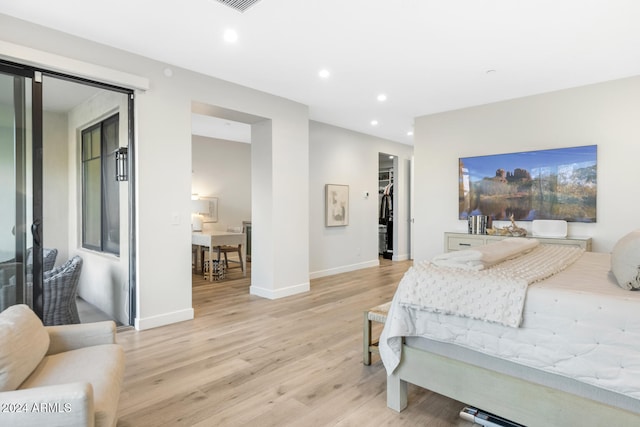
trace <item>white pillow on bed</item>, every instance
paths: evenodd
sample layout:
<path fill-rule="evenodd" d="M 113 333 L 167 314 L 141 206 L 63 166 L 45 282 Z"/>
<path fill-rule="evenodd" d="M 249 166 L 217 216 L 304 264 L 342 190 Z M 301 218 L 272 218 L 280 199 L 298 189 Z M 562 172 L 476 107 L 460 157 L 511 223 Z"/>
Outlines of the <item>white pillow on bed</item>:
<path fill-rule="evenodd" d="M 620 287 L 629 290 L 640 290 L 640 230 L 635 230 L 620 239 L 614 246 L 611 256 L 611 269 Z"/>

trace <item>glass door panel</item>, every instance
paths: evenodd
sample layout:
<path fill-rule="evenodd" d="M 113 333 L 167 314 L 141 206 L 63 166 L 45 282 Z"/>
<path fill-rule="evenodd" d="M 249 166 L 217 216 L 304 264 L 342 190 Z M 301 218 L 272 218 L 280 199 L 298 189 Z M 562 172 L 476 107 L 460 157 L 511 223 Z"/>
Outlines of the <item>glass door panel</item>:
<path fill-rule="evenodd" d="M 32 305 L 32 288 L 33 256 L 31 228 L 33 214 L 32 147 L 31 93 L 32 79 L 25 76 L 13 74 L 1 66 L 0 71 L 0 204 L 2 212 L 0 216 L 0 311 L 11 305 L 24 303 Z"/>

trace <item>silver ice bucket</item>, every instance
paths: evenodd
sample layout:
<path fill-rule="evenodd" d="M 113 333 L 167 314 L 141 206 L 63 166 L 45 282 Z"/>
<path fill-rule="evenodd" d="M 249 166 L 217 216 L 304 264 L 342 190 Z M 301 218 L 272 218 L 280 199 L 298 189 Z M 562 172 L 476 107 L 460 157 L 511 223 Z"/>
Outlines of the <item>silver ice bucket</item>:
<path fill-rule="evenodd" d="M 469 234 L 486 234 L 486 231 L 489 225 L 489 217 L 485 215 L 473 215 L 468 217 L 468 230 Z"/>

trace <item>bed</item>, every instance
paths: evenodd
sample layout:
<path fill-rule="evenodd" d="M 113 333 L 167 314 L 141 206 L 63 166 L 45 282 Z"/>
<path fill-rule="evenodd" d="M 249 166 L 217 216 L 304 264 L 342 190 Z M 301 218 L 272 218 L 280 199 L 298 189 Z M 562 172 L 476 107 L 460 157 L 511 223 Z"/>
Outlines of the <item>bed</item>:
<path fill-rule="evenodd" d="M 406 301 L 406 283 L 414 281 L 415 265 L 403 278 L 394 297 L 380 341 L 380 353 L 387 372 L 387 406 L 399 412 L 407 406 L 407 383 L 414 384 L 527 426 L 545 425 L 616 426 L 640 425 L 640 293 L 628 290 L 640 285 L 640 230 L 624 243 L 622 238 L 611 254 L 582 252 L 546 278 L 532 280 L 527 286 L 518 325 L 453 313 L 441 307 L 428 309 Z M 619 259 L 624 259 L 628 278 L 625 290 L 619 278 L 612 272 L 612 266 Z M 517 257 L 521 262 L 531 255 L 530 251 Z M 501 262 L 485 270 L 505 264 Z"/>

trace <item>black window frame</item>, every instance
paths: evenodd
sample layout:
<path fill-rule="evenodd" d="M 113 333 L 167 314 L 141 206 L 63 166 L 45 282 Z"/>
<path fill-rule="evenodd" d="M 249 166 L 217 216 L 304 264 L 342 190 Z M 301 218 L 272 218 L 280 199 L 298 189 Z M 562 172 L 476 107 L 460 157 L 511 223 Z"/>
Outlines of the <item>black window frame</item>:
<path fill-rule="evenodd" d="M 82 211 L 81 215 L 82 231 L 82 247 L 91 250 L 120 256 L 119 187 L 115 178 L 115 150 L 119 145 L 119 113 L 116 113 L 86 128 L 81 131 L 81 159 L 82 181 Z M 100 239 L 99 245 L 87 242 L 87 208 L 86 204 L 87 198 L 87 180 L 85 168 L 85 162 L 96 159 L 97 157 L 100 161 Z M 100 130 L 100 156 L 87 158 L 85 154 L 85 134 L 94 132 L 96 128 Z M 106 129 L 115 124 L 115 141 L 109 141 Z M 114 219 L 117 226 L 113 234 L 116 239 L 110 238 L 109 232 L 111 223 Z M 114 215 L 109 215 L 109 209 L 116 211 Z M 112 185 L 106 185 L 112 180 Z"/>

